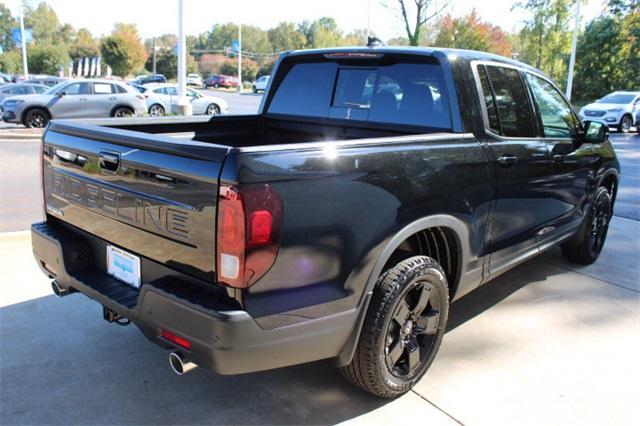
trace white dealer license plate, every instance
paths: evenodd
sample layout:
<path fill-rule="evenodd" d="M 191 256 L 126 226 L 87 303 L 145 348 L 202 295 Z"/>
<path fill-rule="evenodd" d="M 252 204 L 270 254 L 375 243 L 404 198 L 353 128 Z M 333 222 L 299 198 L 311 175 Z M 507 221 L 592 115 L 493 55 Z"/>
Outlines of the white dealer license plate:
<path fill-rule="evenodd" d="M 136 288 L 140 288 L 140 258 L 129 253 L 116 247 L 111 246 L 107 246 L 107 272 L 114 277 Z"/>

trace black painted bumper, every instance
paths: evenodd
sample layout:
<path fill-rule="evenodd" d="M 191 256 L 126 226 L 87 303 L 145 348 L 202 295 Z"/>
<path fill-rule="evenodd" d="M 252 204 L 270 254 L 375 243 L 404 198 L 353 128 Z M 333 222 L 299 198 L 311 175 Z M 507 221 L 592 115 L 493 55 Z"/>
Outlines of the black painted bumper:
<path fill-rule="evenodd" d="M 221 374 L 237 374 L 270 369 L 338 356 L 351 333 L 356 314 L 355 310 L 286 327 L 268 330 L 262 329 L 250 315 L 236 306 L 220 292 L 227 292 L 217 286 L 209 292 L 180 278 L 178 272 L 143 284 L 139 291 L 128 286 L 105 273 L 98 262 L 91 259 L 100 256 L 100 247 L 107 243 L 85 233 L 52 223 L 43 222 L 32 225 L 32 242 L 34 255 L 42 271 L 64 288 L 73 288 L 133 322 L 149 340 L 165 348 L 175 348 L 172 344 L 159 336 L 162 328 L 192 342 L 190 351 L 178 348 L 188 359 Z"/>

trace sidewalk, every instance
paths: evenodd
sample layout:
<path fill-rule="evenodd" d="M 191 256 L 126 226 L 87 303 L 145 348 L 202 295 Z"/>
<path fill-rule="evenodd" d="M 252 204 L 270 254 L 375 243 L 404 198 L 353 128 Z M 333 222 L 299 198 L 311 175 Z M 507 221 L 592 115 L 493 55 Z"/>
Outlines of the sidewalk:
<path fill-rule="evenodd" d="M 31 254 L 28 232 L 0 234 L 0 359 L 0 423 L 129 424 L 328 424 L 344 422 L 351 424 L 405 424 L 419 419 L 420 424 L 438 425 L 451 424 L 634 424 L 640 416 L 637 400 L 637 385 L 640 381 L 640 304 L 638 258 L 640 251 L 640 222 L 615 217 L 600 261 L 589 267 L 577 268 L 564 262 L 556 250 L 526 263 L 452 304 L 450 327 L 432 369 L 413 391 L 393 402 L 377 400 L 348 385 L 327 361 L 255 374 L 222 377 L 200 368 L 181 378 L 170 372 L 165 351 L 149 343 L 134 327 L 117 327 L 103 322 L 99 305 L 78 294 L 58 300 L 52 295 L 47 281 L 37 268 Z"/>

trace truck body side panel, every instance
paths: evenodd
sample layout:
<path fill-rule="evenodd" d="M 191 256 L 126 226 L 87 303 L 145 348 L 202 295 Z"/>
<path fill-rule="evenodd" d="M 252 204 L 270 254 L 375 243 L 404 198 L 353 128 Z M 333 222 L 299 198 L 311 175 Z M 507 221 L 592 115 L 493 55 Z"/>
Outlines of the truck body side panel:
<path fill-rule="evenodd" d="M 266 182 L 281 195 L 284 205 L 283 227 L 277 261 L 266 275 L 246 291 L 245 302 L 247 311 L 267 328 L 342 311 L 357 304 L 361 297 L 370 272 L 386 241 L 408 224 L 418 219 L 445 211 L 465 224 L 470 237 L 468 259 L 469 265 L 463 265 L 461 274 L 477 266 L 483 253 L 489 207 L 492 197 L 491 177 L 484 149 L 471 135 L 438 134 L 408 137 L 402 142 L 383 140 L 346 141 L 335 146 L 321 145 L 291 150 L 231 153 L 223 169 L 221 184 L 248 185 Z"/>

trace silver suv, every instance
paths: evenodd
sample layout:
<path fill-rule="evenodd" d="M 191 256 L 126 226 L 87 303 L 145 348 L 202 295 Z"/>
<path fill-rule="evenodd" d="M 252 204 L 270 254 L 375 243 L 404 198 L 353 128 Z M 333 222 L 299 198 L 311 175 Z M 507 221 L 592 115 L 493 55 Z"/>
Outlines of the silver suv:
<path fill-rule="evenodd" d="M 8 122 L 21 123 L 28 127 L 45 127 L 50 120 L 56 118 L 122 117 L 145 114 L 146 110 L 146 103 L 144 97 L 134 89 L 122 83 L 112 80 L 84 79 L 67 81 L 57 84 L 42 94 L 15 96 L 6 98 L 2 103 L 2 119 Z"/>

